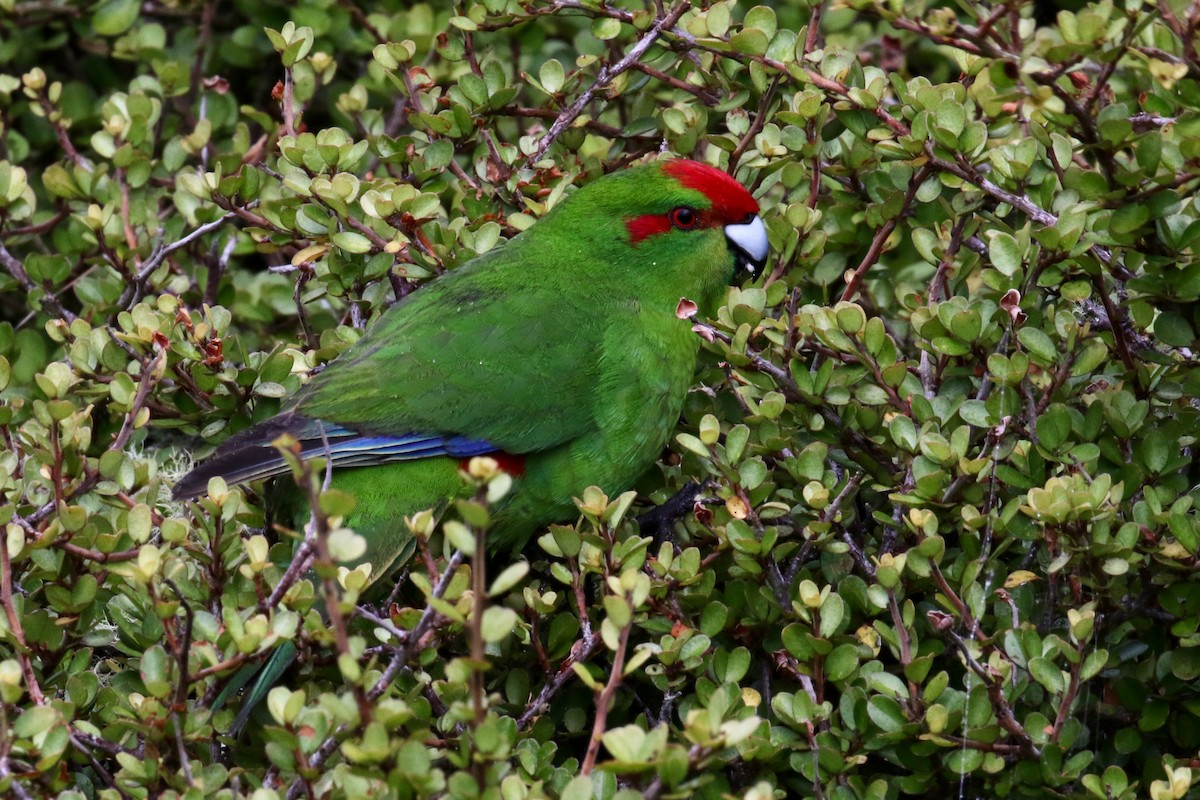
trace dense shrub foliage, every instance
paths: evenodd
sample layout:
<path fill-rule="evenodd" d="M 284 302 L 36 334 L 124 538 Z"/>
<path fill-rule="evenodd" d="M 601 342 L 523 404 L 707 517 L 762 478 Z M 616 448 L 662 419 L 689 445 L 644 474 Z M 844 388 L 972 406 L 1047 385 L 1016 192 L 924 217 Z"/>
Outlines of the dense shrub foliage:
<path fill-rule="evenodd" d="M 1008 3 L 779 3 L 779 8 L 703 0 L 410 3 L 105 0 L 95 3 L 0 1 L 0 606 L 0 793 L 17 797 L 596 797 L 1189 797 L 1200 737 L 1197 480 L 1200 125 L 1199 13 L 1184 0 L 1102 2 L 1065 11 Z M 345 626 L 336 630 L 315 610 L 312 578 L 283 572 L 294 538 L 266 525 L 260 486 L 230 489 L 182 506 L 168 492 L 191 458 L 274 410 L 311 370 L 339 354 L 390 303 L 528 227 L 576 185 L 659 153 L 688 155 L 728 169 L 760 196 L 774 251 L 767 275 L 733 290 L 717 319 L 696 322 L 705 352 L 675 440 L 634 496 L 583 495 L 578 522 L 546 531 L 515 561 L 473 554 L 487 517 L 488 475 L 476 470 L 480 499 L 413 522 L 419 547 L 392 596 L 358 595 L 363 576 L 320 561 L 318 574 L 336 577 Z M 240 702 L 212 708 L 235 674 L 292 639 L 302 656 L 240 739 L 223 736 Z M 642 536 L 632 517 L 691 482 L 704 481 L 704 497 L 663 543 Z M 336 524 L 347 498 L 327 496 L 319 516 Z"/>

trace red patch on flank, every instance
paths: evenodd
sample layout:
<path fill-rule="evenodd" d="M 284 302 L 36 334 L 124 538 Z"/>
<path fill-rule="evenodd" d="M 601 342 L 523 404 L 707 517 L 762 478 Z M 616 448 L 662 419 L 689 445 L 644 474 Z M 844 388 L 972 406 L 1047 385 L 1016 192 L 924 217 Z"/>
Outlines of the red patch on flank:
<path fill-rule="evenodd" d="M 523 456 L 510 454 L 503 452 L 496 452 L 491 455 L 498 463 L 501 469 L 513 477 L 518 477 L 524 474 L 525 468 L 525 460 Z"/>
<path fill-rule="evenodd" d="M 525 470 L 525 460 L 523 456 L 510 454 L 502 451 L 495 451 L 485 455 L 496 461 L 500 469 L 515 478 L 523 475 Z M 459 458 L 460 469 L 467 470 L 471 457 Z"/>
<path fill-rule="evenodd" d="M 663 173 L 673 178 L 683 186 L 700 192 L 708 198 L 712 205 L 710 212 L 720 224 L 741 223 L 759 212 L 759 205 L 745 188 L 727 173 L 715 168 L 692 160 L 679 159 L 664 163 L 662 169 Z"/>
<path fill-rule="evenodd" d="M 667 216 L 662 214 L 647 214 L 627 220 L 626 224 L 631 243 L 635 245 L 652 235 L 664 233 L 670 230 L 671 224 Z"/>

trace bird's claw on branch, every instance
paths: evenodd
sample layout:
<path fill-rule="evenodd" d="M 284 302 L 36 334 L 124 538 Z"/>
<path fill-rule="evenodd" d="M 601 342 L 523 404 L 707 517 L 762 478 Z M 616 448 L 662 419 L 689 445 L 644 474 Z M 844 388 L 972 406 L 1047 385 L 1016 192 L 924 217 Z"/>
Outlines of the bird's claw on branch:
<path fill-rule="evenodd" d="M 712 481 L 697 482 L 691 480 L 666 501 L 638 516 L 636 521 L 642 534 L 652 536 L 654 548 L 659 548 L 663 542 L 669 541 L 675 544 L 674 524 L 696 510 L 698 506 L 706 504 L 704 493 L 716 487 Z"/>

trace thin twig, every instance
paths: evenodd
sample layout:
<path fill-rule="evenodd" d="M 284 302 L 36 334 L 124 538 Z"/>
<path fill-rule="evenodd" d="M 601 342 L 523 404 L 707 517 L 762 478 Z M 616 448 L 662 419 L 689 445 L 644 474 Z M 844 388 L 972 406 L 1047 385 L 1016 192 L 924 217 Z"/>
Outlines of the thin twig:
<path fill-rule="evenodd" d="M 895 215 L 886 221 L 876 233 L 867 252 L 847 283 L 840 299 L 844 302 L 849 302 L 857 295 L 862 282 L 867 272 L 878 260 L 888 239 L 898 223 L 910 210 L 917 191 L 929 175 L 929 166 L 924 166 L 915 173 L 911 179 L 900 208 Z"/>
<path fill-rule="evenodd" d="M 472 721 L 473 734 L 477 735 L 487 717 L 485 672 L 487 665 L 483 627 L 483 619 L 487 604 L 486 575 L 486 529 L 478 525 L 474 532 L 475 543 L 471 566 L 471 582 L 473 598 L 472 612 L 469 622 L 471 665 L 469 688 L 473 712 Z M 472 767 L 479 790 L 482 795 L 486 791 L 487 765 L 483 759 L 473 759 Z M 472 748 L 478 746 L 472 735 Z"/>
<path fill-rule="evenodd" d="M 77 318 L 75 314 L 67 310 L 55 296 L 30 278 L 22 263 L 0 242 L 0 264 L 27 292 L 42 291 L 42 295 L 39 299 L 43 308 L 60 318 L 72 322 Z"/>
<path fill-rule="evenodd" d="M 768 110 L 773 99 L 777 88 L 781 79 L 781 75 L 775 75 L 766 91 L 761 96 L 753 122 L 739 141 L 730 155 L 728 171 L 733 174 L 742 156 L 754 139 L 761 131 L 770 117 Z"/>
<path fill-rule="evenodd" d="M 598 694 L 596 704 L 596 714 L 588 747 L 580 770 L 582 775 L 589 775 L 595 766 L 602 737 L 606 730 L 607 715 L 611 707 L 624 672 L 625 658 L 628 641 L 633 624 L 631 607 L 629 622 L 621 629 L 609 677 L 605 685 Z"/>
<path fill-rule="evenodd" d="M 527 160 L 531 164 L 541 160 L 552 144 L 573 122 L 582 112 L 598 91 L 609 85 L 611 81 L 634 65 L 665 30 L 673 26 L 687 9 L 691 7 L 690 3 L 683 2 L 673 8 L 666 17 L 659 18 L 655 24 L 639 39 L 620 61 L 611 66 L 602 66 L 596 79 L 570 106 L 561 112 Z"/>
<path fill-rule="evenodd" d="M 396 650 L 391 660 L 378 680 L 366 694 L 368 700 L 373 701 L 382 694 L 406 665 L 413 647 L 421 642 L 427 630 L 437 616 L 433 601 L 444 595 L 458 567 L 463 562 L 463 553 L 456 550 L 451 556 L 440 578 L 431 593 L 430 600 L 417 623 L 409 634 L 406 642 Z M 310 769 L 318 769 L 338 747 L 341 736 L 348 732 L 349 726 L 341 725 L 325 739 L 309 761 Z M 303 779 L 297 779 L 290 787 L 287 797 L 293 800 L 303 791 Z"/>

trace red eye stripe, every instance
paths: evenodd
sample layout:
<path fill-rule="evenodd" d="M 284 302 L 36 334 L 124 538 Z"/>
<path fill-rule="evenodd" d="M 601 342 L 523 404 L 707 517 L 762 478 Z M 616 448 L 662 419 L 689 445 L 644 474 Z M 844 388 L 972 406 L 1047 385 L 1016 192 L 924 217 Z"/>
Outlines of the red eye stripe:
<path fill-rule="evenodd" d="M 682 230 L 694 230 L 700 228 L 715 227 L 711 211 L 704 211 L 692 209 L 694 220 L 690 225 L 681 224 L 672 221 L 681 209 L 677 208 L 665 214 L 646 214 L 627 220 L 626 227 L 630 237 L 630 242 L 635 245 L 651 236 L 667 232 L 675 228 Z"/>
<path fill-rule="evenodd" d="M 723 224 L 740 223 L 759 212 L 758 204 L 746 189 L 728 174 L 708 165 L 685 159 L 679 159 L 664 163 L 662 169 L 663 173 L 673 178 L 684 187 L 700 192 L 708 198 L 712 205 L 709 213 Z"/>
<path fill-rule="evenodd" d="M 670 230 L 672 226 L 666 214 L 646 214 L 627 220 L 626 225 L 630 238 L 630 242 L 635 245 L 653 235 L 664 233 Z"/>

